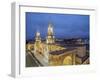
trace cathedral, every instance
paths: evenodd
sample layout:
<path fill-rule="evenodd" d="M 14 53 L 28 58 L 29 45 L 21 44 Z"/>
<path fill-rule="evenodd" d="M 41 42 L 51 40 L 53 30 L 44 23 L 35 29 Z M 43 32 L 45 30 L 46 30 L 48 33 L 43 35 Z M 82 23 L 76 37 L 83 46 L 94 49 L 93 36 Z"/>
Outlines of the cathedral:
<path fill-rule="evenodd" d="M 53 28 L 52 24 L 49 23 L 48 28 L 47 36 L 45 42 L 42 42 L 41 37 L 39 32 L 36 33 L 35 41 L 34 46 L 34 54 L 39 61 L 44 65 L 46 66 L 49 65 L 49 57 L 50 45 L 48 44 L 52 44 L 55 43 L 54 33 L 53 32 Z"/>
<path fill-rule="evenodd" d="M 50 65 L 48 66 L 57 65 L 62 65 L 66 63 L 66 61 L 62 62 L 64 61 L 62 61 L 65 56 L 66 56 L 66 48 L 62 47 L 57 44 L 56 44 L 53 30 L 53 27 L 51 23 L 49 23 L 47 31 L 47 34 L 45 42 L 42 42 L 41 37 L 39 32 L 36 33 L 35 41 L 34 48 L 34 54 L 39 61 L 45 66 L 46 66 Z M 69 52 L 68 51 L 67 56 L 69 56 L 69 58 L 72 58 L 73 56 L 73 54 Z M 71 62 L 68 63 L 67 61 L 67 64 L 71 64 L 75 62 L 74 59 L 72 63 L 71 61 L 73 60 L 68 60 Z M 63 49 L 65 52 L 63 52 L 63 55 L 61 54 L 56 54 L 60 52 L 61 53 L 62 53 Z M 57 51 L 56 53 L 54 52 Z M 71 52 L 73 52 L 72 50 Z"/>
<path fill-rule="evenodd" d="M 62 45 L 66 45 L 64 44 L 56 43 L 56 40 L 54 35 L 53 26 L 50 22 L 48 25 L 47 33 L 47 37 L 46 35 L 45 41 L 42 41 L 40 32 L 38 30 L 36 33 L 34 45 L 34 49 L 33 53 L 34 55 L 43 66 L 51 66 L 64 65 L 68 65 L 83 64 L 87 64 L 89 63 L 89 59 L 88 58 L 85 60 L 84 60 L 86 53 L 86 46 L 82 45 L 84 46 L 80 46 L 76 48 L 67 48 Z"/>
<path fill-rule="evenodd" d="M 41 53 L 45 52 L 45 49 L 49 51 L 50 49 L 50 45 L 55 43 L 55 39 L 53 29 L 53 27 L 51 23 L 49 23 L 47 31 L 47 36 L 45 42 L 42 42 L 41 39 L 40 32 L 37 32 L 36 35 L 35 39 L 34 50 L 40 52 Z"/>

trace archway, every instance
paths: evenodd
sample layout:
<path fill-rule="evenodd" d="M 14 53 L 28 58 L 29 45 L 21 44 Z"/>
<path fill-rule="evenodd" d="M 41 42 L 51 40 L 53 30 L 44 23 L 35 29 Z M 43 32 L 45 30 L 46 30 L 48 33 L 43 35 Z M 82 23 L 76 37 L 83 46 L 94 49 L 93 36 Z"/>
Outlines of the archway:
<path fill-rule="evenodd" d="M 66 65 L 72 65 L 72 57 L 70 56 L 66 56 L 63 61 L 63 64 Z"/>

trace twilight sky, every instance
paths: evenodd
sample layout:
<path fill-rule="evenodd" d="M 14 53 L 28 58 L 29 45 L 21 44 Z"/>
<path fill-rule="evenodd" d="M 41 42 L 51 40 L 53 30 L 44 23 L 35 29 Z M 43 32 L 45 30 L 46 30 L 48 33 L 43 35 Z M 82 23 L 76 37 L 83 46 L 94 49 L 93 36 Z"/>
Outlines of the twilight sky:
<path fill-rule="evenodd" d="M 85 37 L 89 37 L 89 15 L 80 15 L 76 14 L 78 15 L 74 14 L 62 14 L 46 13 L 40 13 L 26 12 L 26 40 L 34 39 L 35 35 L 36 32 L 39 31 L 41 35 L 42 38 L 45 38 L 47 36 L 47 32 L 48 24 L 51 23 L 52 23 L 54 30 L 55 39 L 56 38 L 70 38 Z"/>

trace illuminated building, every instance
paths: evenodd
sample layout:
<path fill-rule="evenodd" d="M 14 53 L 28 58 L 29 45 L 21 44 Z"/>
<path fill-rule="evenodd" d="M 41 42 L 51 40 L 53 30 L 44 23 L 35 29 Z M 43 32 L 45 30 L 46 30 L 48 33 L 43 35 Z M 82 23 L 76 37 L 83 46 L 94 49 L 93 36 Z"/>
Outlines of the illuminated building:
<path fill-rule="evenodd" d="M 36 36 L 35 40 L 37 40 L 34 42 L 38 42 L 41 43 L 41 39 L 39 31 L 38 33 L 37 31 Z"/>
<path fill-rule="evenodd" d="M 77 50 L 75 49 L 70 49 L 72 50 L 66 49 L 61 49 L 63 50 L 55 51 L 51 52 L 49 56 L 49 66 L 53 66 L 51 65 L 55 66 L 60 65 L 74 65 L 75 63 L 75 58 L 76 54 L 75 54 Z"/>
<path fill-rule="evenodd" d="M 44 41 L 41 40 L 40 32 L 37 32 L 36 35 L 34 45 L 34 52 L 33 52 L 35 57 L 36 57 L 43 66 L 49 66 L 47 65 L 51 66 L 64 65 L 68 65 L 83 64 L 87 64 L 89 63 L 89 59 L 87 55 L 86 54 L 86 47 L 82 41 L 81 39 L 77 40 L 77 44 L 79 45 L 73 48 L 69 47 L 66 47 L 62 46 L 66 44 L 64 44 L 56 43 L 53 30 L 53 27 L 51 23 L 49 23 L 47 31 L 48 31 L 47 34 L 46 40 Z M 70 42 L 73 43 L 73 41 Z M 75 46 L 75 44 L 73 45 Z"/>
<path fill-rule="evenodd" d="M 51 23 L 49 23 L 48 28 L 47 36 L 46 41 L 47 44 L 52 43 L 56 42 L 55 41 L 53 30 L 53 27 Z"/>
<path fill-rule="evenodd" d="M 38 31 L 36 34 L 34 46 L 34 55 L 39 61 L 42 65 L 47 66 L 48 64 L 48 48 L 44 43 L 43 44 L 41 40 L 40 33 Z"/>
<path fill-rule="evenodd" d="M 40 34 L 38 31 L 36 34 L 34 47 L 34 51 L 37 52 L 42 53 L 42 47 L 41 44 L 42 46 Z"/>

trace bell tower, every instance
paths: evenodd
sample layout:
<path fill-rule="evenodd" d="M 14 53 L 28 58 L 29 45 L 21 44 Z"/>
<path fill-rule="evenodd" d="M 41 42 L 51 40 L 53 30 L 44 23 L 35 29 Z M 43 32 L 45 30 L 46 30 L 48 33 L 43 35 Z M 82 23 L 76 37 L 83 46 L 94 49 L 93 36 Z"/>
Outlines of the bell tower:
<path fill-rule="evenodd" d="M 49 23 L 48 28 L 47 36 L 46 41 L 47 44 L 51 43 L 49 44 L 51 44 L 55 42 L 54 34 L 53 31 L 53 27 L 51 23 Z"/>
<path fill-rule="evenodd" d="M 35 42 L 34 46 L 34 50 L 37 51 L 39 51 L 41 45 L 41 41 L 40 32 L 36 32 Z"/>
<path fill-rule="evenodd" d="M 35 42 L 37 42 L 41 43 L 41 41 L 40 32 L 37 32 L 36 35 Z"/>

